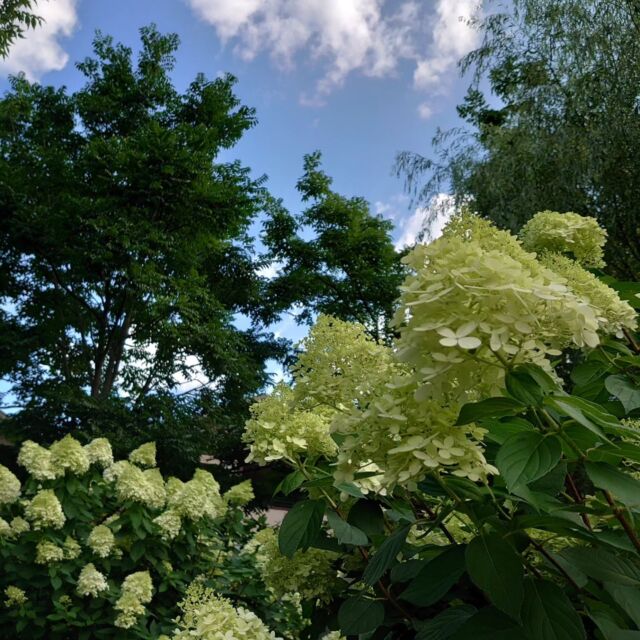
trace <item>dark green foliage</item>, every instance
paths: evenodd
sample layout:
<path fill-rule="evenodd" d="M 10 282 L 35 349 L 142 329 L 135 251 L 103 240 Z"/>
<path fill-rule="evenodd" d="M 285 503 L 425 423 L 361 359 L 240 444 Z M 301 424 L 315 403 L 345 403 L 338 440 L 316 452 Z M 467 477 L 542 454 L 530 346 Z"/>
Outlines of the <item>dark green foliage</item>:
<path fill-rule="evenodd" d="M 30 437 L 48 440 L 67 430 L 110 435 L 122 450 L 146 439 L 157 439 L 163 465 L 187 474 L 203 450 L 234 459 L 245 457 L 238 442 L 250 398 L 266 384 L 265 360 L 284 357 L 285 347 L 264 330 L 265 305 L 257 259 L 247 229 L 262 209 L 264 190 L 239 163 L 218 163 L 218 152 L 233 145 L 256 122 L 253 110 L 240 104 L 233 92 L 234 78 L 227 76 L 210 81 L 200 74 L 182 95 L 173 87 L 170 76 L 179 39 L 149 27 L 141 30 L 142 48 L 136 64 L 129 49 L 98 33 L 94 43 L 95 56 L 77 65 L 88 81 L 75 93 L 29 83 L 23 76 L 11 79 L 11 89 L 0 102 L 0 295 L 5 299 L 0 336 L 0 372 L 10 380 L 21 411 L 14 419 Z M 246 314 L 250 327 L 241 331 L 234 323 L 235 314 Z M 176 381 L 193 378 L 191 390 L 181 395 Z M 200 389 L 203 379 L 213 382 Z"/>
<path fill-rule="evenodd" d="M 24 32 L 28 29 L 32 29 L 41 24 L 42 18 L 33 13 L 37 0 L 3 0 L 0 3 L 0 58 L 6 58 L 9 52 L 10 46 L 19 38 L 24 37 Z"/>
<path fill-rule="evenodd" d="M 298 319 L 305 322 L 311 322 L 316 314 L 323 313 L 364 324 L 370 334 L 377 340 L 387 339 L 391 334 L 388 323 L 393 313 L 398 288 L 404 276 L 399 254 L 395 251 L 391 238 L 392 223 L 370 213 L 368 203 L 362 198 L 347 198 L 331 190 L 331 179 L 322 171 L 320 152 L 305 156 L 304 173 L 297 186 L 303 201 L 313 203 L 299 216 L 290 215 L 278 202 L 272 203 L 271 215 L 266 225 L 265 242 L 270 249 L 269 257 L 282 263 L 281 275 L 271 281 L 268 291 L 274 305 L 281 309 L 296 303 L 303 309 Z"/>
<path fill-rule="evenodd" d="M 640 106 L 637 99 L 640 80 L 640 5 L 632 0 L 517 0 L 509 5 L 487 4 L 488 13 L 478 26 L 484 41 L 462 61 L 462 68 L 474 70 L 474 80 L 465 99 L 457 110 L 468 126 L 436 135 L 436 159 L 409 153 L 399 155 L 397 167 L 419 200 L 426 201 L 439 189 L 451 185 L 459 201 L 470 197 L 477 212 L 516 232 L 533 214 L 541 210 L 570 211 L 595 216 L 610 234 L 606 262 L 618 278 L 637 279 L 640 274 L 640 246 L 637 221 L 637 204 L 640 199 L 640 166 L 637 161 L 640 145 Z M 487 82 L 494 97 L 490 100 L 482 93 Z M 425 185 L 421 178 L 426 173 L 430 178 Z"/>

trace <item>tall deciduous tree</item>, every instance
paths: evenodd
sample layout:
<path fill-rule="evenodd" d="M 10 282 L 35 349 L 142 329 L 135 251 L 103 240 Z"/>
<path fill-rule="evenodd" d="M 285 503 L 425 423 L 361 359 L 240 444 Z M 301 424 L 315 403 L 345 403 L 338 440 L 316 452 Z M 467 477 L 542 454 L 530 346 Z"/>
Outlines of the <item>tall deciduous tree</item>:
<path fill-rule="evenodd" d="M 241 105 L 234 93 L 231 75 L 211 81 L 199 75 L 183 94 L 175 89 L 169 77 L 179 39 L 150 28 L 141 29 L 142 45 L 136 64 L 129 49 L 99 34 L 94 41 L 95 56 L 77 65 L 88 81 L 75 93 L 31 83 L 19 75 L 0 103 L 0 291 L 3 300 L 0 363 L 22 410 L 12 421 L 39 438 L 64 429 L 116 432 L 116 441 L 128 447 L 130 438 L 158 437 L 167 457 L 178 464 L 195 460 L 205 444 L 229 439 L 230 424 L 241 430 L 247 400 L 266 383 L 265 360 L 283 355 L 283 346 L 260 327 L 267 312 L 248 227 L 262 209 L 265 194 L 260 180 L 252 180 L 246 167 L 216 160 L 220 150 L 231 147 L 255 122 L 254 110 Z M 250 317 L 251 327 L 241 331 L 233 321 L 238 312 Z"/>
<path fill-rule="evenodd" d="M 281 264 L 280 275 L 271 281 L 268 291 L 275 307 L 286 308 L 296 304 L 301 305 L 300 321 L 309 322 L 319 313 L 329 314 L 346 320 L 360 322 L 376 340 L 388 340 L 392 332 L 388 324 L 394 309 L 399 287 L 404 275 L 400 254 L 395 251 L 391 237 L 392 223 L 371 213 L 367 201 L 359 197 L 346 198 L 331 189 L 332 179 L 321 169 L 321 154 L 318 152 L 305 156 L 303 177 L 298 181 L 297 187 L 303 201 L 311 205 L 298 216 L 291 215 L 278 203 L 273 203 L 273 209 L 266 227 L 265 242 L 270 248 L 270 257 Z"/>
<path fill-rule="evenodd" d="M 609 233 L 607 263 L 617 276 L 629 280 L 640 277 L 640 241 L 637 210 L 640 199 L 640 96 L 640 6 L 636 0 L 515 0 L 504 13 L 489 13 L 477 25 L 484 37 L 481 46 L 462 61 L 462 69 L 474 70 L 474 82 L 458 111 L 469 126 L 437 135 L 435 159 L 411 153 L 400 154 L 397 167 L 421 201 L 429 198 L 443 183 L 450 184 L 460 200 L 471 197 L 479 213 L 514 231 L 539 210 L 575 211 L 597 217 Z M 494 107 L 481 90 L 487 82 L 499 105 Z M 490 10 L 494 3 L 486 2 L 485 7 Z"/>

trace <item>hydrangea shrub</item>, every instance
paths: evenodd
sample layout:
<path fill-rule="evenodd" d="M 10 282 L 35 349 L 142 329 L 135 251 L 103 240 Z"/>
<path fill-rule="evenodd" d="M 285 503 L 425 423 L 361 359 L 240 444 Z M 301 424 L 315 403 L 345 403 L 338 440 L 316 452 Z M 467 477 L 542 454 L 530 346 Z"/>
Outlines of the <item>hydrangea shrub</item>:
<path fill-rule="evenodd" d="M 209 471 L 197 470 L 189 482 L 163 477 L 155 465 L 155 444 L 147 443 L 131 453 L 128 460 L 114 461 L 109 441 L 99 438 L 84 446 L 69 435 L 46 448 L 29 441 L 23 443 L 16 459 L 26 474 L 23 483 L 6 466 L 0 468 L 0 638 L 125 638 L 192 637 L 197 630 L 200 638 L 213 638 L 207 612 L 195 608 L 197 588 L 206 611 L 225 607 L 221 619 L 234 620 L 236 627 L 247 632 L 237 638 L 293 638 L 304 624 L 299 603 L 285 598 L 276 611 L 274 595 L 263 582 L 255 556 L 241 553 L 249 540 L 265 523 L 245 514 L 243 507 L 254 498 L 251 484 L 247 480 L 221 495 L 219 485 Z"/>
<path fill-rule="evenodd" d="M 615 284 L 588 270 L 601 267 L 605 234 L 592 218 L 545 211 L 532 219 L 518 238 L 467 212 L 453 218 L 439 240 L 416 247 L 404 258 L 410 272 L 401 289 L 395 324 L 397 337 L 390 347 L 373 342 L 363 327 L 322 316 L 304 343 L 301 358 L 292 371 L 293 385 L 257 402 L 245 432 L 251 459 L 261 463 L 281 459 L 293 468 L 280 487 L 284 494 L 300 490 L 304 496 L 285 517 L 278 535 L 260 531 L 250 545 L 265 576 L 280 592 L 298 590 L 311 612 L 310 639 L 327 635 L 382 639 L 463 640 L 482 638 L 597 640 L 639 636 L 638 595 L 640 588 L 640 343 L 635 332 L 639 285 L 623 283 L 627 302 L 618 295 Z M 310 574 L 306 590 L 298 585 L 307 570 Z"/>

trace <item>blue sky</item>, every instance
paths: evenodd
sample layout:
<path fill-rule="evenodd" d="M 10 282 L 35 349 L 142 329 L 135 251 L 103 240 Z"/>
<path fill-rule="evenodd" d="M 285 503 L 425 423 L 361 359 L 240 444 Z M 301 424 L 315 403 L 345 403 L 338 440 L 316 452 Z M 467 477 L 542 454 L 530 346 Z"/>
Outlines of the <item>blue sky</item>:
<path fill-rule="evenodd" d="M 23 70 L 33 81 L 76 89 L 84 80 L 73 64 L 91 53 L 91 41 L 97 28 L 136 50 L 139 42 L 138 29 L 154 21 L 162 32 L 175 32 L 182 38 L 173 80 L 182 89 L 201 71 L 211 77 L 226 71 L 238 77 L 237 92 L 243 102 L 256 108 L 259 122 L 224 159 L 239 159 L 257 175 L 267 174 L 269 190 L 295 212 L 301 208 L 294 186 L 302 171 L 302 155 L 318 149 L 323 153 L 325 170 L 334 178 L 334 188 L 344 195 L 365 197 L 376 211 L 394 219 L 396 242 L 410 242 L 420 227 L 422 212 L 411 211 L 400 180 L 390 173 L 396 152 L 407 149 L 429 154 L 431 139 L 439 126 L 446 129 L 458 123 L 454 107 L 465 93 L 469 80 L 459 78 L 456 61 L 477 43 L 477 34 L 463 21 L 475 11 L 477 0 L 39 0 L 38 11 L 46 20 L 44 27 L 34 31 L 15 45 L 8 60 L 0 62 L 0 90 L 6 90 L 8 74 Z"/>

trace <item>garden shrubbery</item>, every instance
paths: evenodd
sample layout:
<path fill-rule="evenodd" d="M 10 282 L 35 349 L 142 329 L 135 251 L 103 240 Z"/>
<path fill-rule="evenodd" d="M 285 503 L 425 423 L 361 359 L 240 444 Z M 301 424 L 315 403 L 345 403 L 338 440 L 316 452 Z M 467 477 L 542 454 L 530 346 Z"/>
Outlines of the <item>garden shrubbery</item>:
<path fill-rule="evenodd" d="M 300 489 L 305 495 L 286 516 L 278 536 L 278 552 L 296 562 L 304 554 L 323 554 L 323 564 L 310 571 L 327 590 L 305 594 L 313 610 L 310 638 L 317 638 L 328 628 L 353 638 L 443 640 L 523 637 L 532 640 L 616 639 L 640 634 L 640 421 L 640 348 L 635 338 L 638 285 L 601 280 L 602 250 L 607 235 L 591 218 L 545 211 L 524 227 L 522 240 L 467 212 L 453 218 L 438 241 L 416 247 L 404 258 L 411 271 L 403 286 L 395 322 L 398 337 L 390 347 L 373 342 L 364 327 L 323 316 L 310 334 L 293 372 L 293 388 L 283 386 L 256 404 L 244 435 L 256 462 L 286 461 L 293 470 L 280 486 L 284 494 Z M 332 582 L 324 573 L 328 562 L 339 577 Z M 269 551 L 273 557 L 275 544 L 264 533 Z"/>
<path fill-rule="evenodd" d="M 0 574 L 0 627 L 4 637 L 29 638 L 126 638 L 191 637 L 195 629 L 201 638 L 211 631 L 208 610 L 216 611 L 216 621 L 239 631 L 232 637 L 252 639 L 272 637 L 256 614 L 285 637 L 294 637 L 303 621 L 296 598 L 286 598 L 273 607 L 273 597 L 262 580 L 253 552 L 241 553 L 255 532 L 263 528 L 265 521 L 246 515 L 242 508 L 254 498 L 250 482 L 242 482 L 221 495 L 218 483 L 209 472 L 199 469 L 187 483 L 172 477 L 164 479 L 155 465 L 155 444 L 148 443 L 131 452 L 128 460 L 113 461 L 110 442 L 102 437 L 83 446 L 69 435 L 46 448 L 27 440 L 18 453 L 18 463 L 27 476 L 23 484 L 8 468 L 0 466 L 0 557 L 3 570 Z"/>

